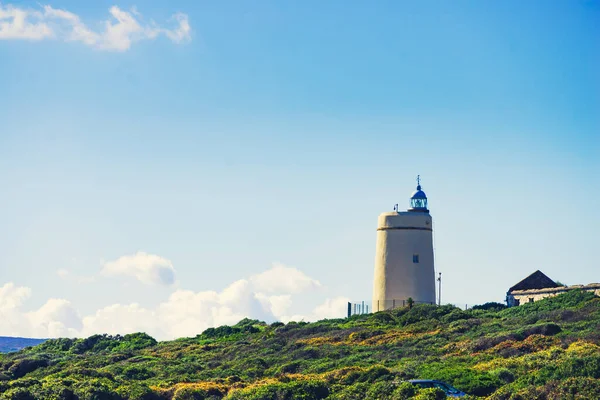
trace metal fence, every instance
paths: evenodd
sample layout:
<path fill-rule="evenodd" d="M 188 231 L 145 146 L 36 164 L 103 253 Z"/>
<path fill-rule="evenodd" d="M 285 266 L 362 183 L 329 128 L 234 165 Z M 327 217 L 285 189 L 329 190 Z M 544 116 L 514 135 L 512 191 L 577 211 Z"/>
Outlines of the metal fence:
<path fill-rule="evenodd" d="M 354 303 L 348 302 L 347 316 L 367 314 L 380 311 L 397 309 L 400 308 L 409 307 L 409 303 L 408 300 L 399 300 L 394 299 L 388 300 L 378 301 L 374 303 L 366 301 L 362 301 L 358 303 Z M 443 305 L 452 305 L 458 308 L 464 309 L 466 310 L 472 306 L 465 304 L 448 304 Z M 412 304 L 426 304 L 437 305 L 437 303 L 432 302 L 412 301 Z"/>
<path fill-rule="evenodd" d="M 374 303 L 372 308 L 374 313 L 375 312 L 400 308 L 409 307 L 409 300 L 403 300 L 393 299 L 391 300 L 381 300 Z M 433 302 L 412 301 L 412 304 L 427 304 L 434 305 L 437 303 Z"/>
<path fill-rule="evenodd" d="M 372 309 L 369 305 L 369 303 L 363 301 L 360 303 L 352 303 L 348 302 L 348 309 L 347 316 L 349 317 L 353 315 L 369 314 L 369 312 L 370 308 L 372 313 Z"/>

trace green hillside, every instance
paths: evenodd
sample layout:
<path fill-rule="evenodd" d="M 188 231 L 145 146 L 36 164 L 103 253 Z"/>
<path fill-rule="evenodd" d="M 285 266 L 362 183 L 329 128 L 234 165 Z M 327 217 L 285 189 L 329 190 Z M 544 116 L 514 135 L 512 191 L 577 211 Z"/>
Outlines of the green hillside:
<path fill-rule="evenodd" d="M 416 305 L 412 308 L 313 323 L 264 324 L 258 321 L 245 320 L 232 327 L 211 328 L 196 337 L 158 343 L 152 338 L 142 333 L 115 337 L 98 335 L 85 339 L 67 339 L 49 340 L 36 347 L 0 356 L 0 399 L 111 399 L 335 399 L 442 399 L 445 395 L 430 388 L 418 392 L 404 380 L 419 378 L 443 380 L 472 395 L 492 399 L 600 399 L 600 299 L 590 294 L 575 291 L 558 297 L 509 309 L 486 307 L 466 311 L 450 306 Z"/>

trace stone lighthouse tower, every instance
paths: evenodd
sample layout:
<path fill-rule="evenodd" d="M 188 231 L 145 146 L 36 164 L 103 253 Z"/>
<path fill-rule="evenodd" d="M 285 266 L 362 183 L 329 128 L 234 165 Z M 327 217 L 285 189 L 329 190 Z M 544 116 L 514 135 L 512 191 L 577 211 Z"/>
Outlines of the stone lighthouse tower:
<path fill-rule="evenodd" d="M 432 219 L 427 206 L 427 198 L 420 185 L 420 178 L 417 177 L 417 189 L 412 195 L 410 201 L 410 208 L 406 211 L 399 211 L 396 206 L 393 212 L 382 213 L 379 217 L 378 221 L 372 309 L 374 312 L 401 306 L 410 298 L 416 303 L 423 302 L 436 304 Z"/>

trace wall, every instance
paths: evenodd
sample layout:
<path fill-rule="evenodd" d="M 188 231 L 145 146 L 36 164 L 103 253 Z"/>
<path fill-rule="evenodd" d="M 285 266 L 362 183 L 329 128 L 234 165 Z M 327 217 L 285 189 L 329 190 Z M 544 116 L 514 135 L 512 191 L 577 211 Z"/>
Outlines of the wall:
<path fill-rule="evenodd" d="M 529 302 L 532 298 L 534 302 L 542 299 L 559 295 L 571 290 L 580 289 L 586 291 L 595 293 L 595 295 L 600 296 L 600 284 L 596 283 L 586 285 L 575 285 L 566 287 L 532 290 L 515 291 L 511 293 L 507 294 L 507 301 L 509 306 L 521 305 Z"/>
<path fill-rule="evenodd" d="M 435 280 L 432 235 L 432 219 L 428 212 L 392 212 L 380 214 L 378 223 L 373 292 L 373 311 L 377 311 L 377 304 L 382 311 L 395 300 L 400 303 L 410 297 L 416 302 L 435 303 Z M 413 254 L 419 254 L 419 263 L 413 263 Z"/>

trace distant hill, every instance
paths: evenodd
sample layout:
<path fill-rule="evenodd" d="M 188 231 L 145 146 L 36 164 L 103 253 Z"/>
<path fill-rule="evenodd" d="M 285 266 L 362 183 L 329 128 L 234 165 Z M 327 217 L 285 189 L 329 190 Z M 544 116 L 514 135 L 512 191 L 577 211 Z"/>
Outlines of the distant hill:
<path fill-rule="evenodd" d="M 44 342 L 47 339 L 36 339 L 16 337 L 8 337 L 0 336 L 0 353 L 5 353 L 10 352 L 17 351 L 29 346 L 35 346 Z"/>
<path fill-rule="evenodd" d="M 395 310 L 311 323 L 297 322 L 268 324 L 246 319 L 233 326 L 210 328 L 197 336 L 159 343 L 147 334 L 138 333 L 121 336 L 96 335 L 83 339 L 50 339 L 38 346 L 0 356 L 0 400 L 92 400 L 293 400 L 442 400 L 446 394 L 435 388 L 418 390 L 406 381 L 412 379 L 440 379 L 469 394 L 465 399 L 514 400 L 585 400 L 600 399 L 600 298 L 580 291 L 573 292 L 508 309 L 498 304 L 487 304 L 466 311 L 449 305 L 443 306 L 420 304 Z"/>

